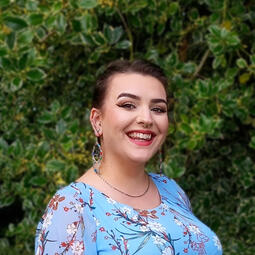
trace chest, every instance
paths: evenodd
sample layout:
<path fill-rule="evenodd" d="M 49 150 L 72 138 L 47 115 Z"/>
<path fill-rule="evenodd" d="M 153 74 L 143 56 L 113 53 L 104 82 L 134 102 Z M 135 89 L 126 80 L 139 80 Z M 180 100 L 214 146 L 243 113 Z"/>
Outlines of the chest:
<path fill-rule="evenodd" d="M 193 214 L 179 208 L 175 208 L 163 203 L 153 210 L 144 210 L 136 211 L 129 207 L 113 202 L 106 205 L 99 205 L 95 212 L 94 217 L 97 227 L 97 240 L 98 254 L 102 255 L 111 254 L 138 254 L 155 255 L 160 254 L 169 255 L 192 254 L 196 255 L 215 254 L 222 254 L 216 244 L 216 235 L 206 226 L 196 218 Z"/>

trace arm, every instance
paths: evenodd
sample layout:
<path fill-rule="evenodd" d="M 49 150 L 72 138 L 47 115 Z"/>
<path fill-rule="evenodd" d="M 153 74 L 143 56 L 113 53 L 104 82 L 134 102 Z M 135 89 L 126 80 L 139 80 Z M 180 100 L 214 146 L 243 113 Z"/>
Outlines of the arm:
<path fill-rule="evenodd" d="M 35 251 L 37 255 L 41 255 L 73 254 L 77 255 L 96 254 L 96 249 L 95 238 L 96 234 L 93 219 L 87 212 L 89 206 L 84 200 L 79 190 L 72 188 L 72 186 L 67 186 L 55 194 L 49 203 L 41 220 L 38 225 L 36 233 Z"/>

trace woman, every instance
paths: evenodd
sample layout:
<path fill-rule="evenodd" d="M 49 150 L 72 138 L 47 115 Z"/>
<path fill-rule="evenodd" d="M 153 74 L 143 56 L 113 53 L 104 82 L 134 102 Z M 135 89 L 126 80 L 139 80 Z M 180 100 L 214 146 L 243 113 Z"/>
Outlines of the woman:
<path fill-rule="evenodd" d="M 99 78 L 96 85 L 90 119 L 93 129 L 98 141 L 93 151 L 94 166 L 89 169 L 77 181 L 58 191 L 50 202 L 38 226 L 36 241 L 36 254 L 74 254 L 79 255 L 86 254 L 144 254 L 148 255 L 165 254 L 194 254 L 198 255 L 209 254 L 218 255 L 222 254 L 221 245 L 216 235 L 193 215 L 189 201 L 182 189 L 175 182 L 162 175 L 152 174 L 146 174 L 145 165 L 148 161 L 160 148 L 165 139 L 168 129 L 167 96 L 166 90 L 167 80 L 160 68 L 148 62 L 138 60 L 133 62 L 123 61 L 116 61 L 110 64 L 106 70 Z"/>

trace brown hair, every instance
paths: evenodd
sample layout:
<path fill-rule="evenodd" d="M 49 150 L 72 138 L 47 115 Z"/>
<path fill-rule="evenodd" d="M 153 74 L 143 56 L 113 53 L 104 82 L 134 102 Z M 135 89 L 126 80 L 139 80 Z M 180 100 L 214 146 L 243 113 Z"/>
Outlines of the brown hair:
<path fill-rule="evenodd" d="M 98 78 L 96 82 L 92 103 L 93 107 L 100 109 L 103 105 L 107 90 L 107 85 L 110 78 L 114 75 L 120 73 L 136 73 L 144 75 L 148 75 L 153 77 L 159 80 L 162 84 L 167 92 L 168 83 L 165 75 L 162 69 L 158 66 L 154 64 L 144 60 L 136 60 L 132 61 L 124 60 L 117 60 L 112 62 L 107 66 L 105 70 Z"/>

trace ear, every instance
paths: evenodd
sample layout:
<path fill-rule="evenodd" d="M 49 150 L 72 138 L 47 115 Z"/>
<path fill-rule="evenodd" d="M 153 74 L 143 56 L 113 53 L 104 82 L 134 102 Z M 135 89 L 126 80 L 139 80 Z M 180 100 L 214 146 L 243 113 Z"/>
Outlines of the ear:
<path fill-rule="evenodd" d="M 96 136 L 99 137 L 102 135 L 102 115 L 100 110 L 96 108 L 92 108 L 90 114 L 90 121 L 93 129 Z"/>

